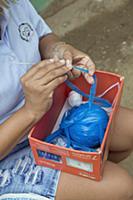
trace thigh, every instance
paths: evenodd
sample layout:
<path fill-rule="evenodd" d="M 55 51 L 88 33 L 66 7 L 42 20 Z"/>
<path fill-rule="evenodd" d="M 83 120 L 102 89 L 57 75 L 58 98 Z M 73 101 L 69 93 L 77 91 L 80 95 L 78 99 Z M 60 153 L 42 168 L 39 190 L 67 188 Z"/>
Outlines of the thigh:
<path fill-rule="evenodd" d="M 133 149 L 133 110 L 129 109 L 128 109 L 121 107 L 117 113 L 113 127 L 112 131 L 111 135 L 112 134 L 110 149 L 112 151 L 127 151 Z"/>
<path fill-rule="evenodd" d="M 77 176 L 72 175 L 64 173 L 61 174 L 61 176 L 57 192 L 56 199 L 57 200 L 133 200 L 133 179 L 128 175 L 126 171 L 125 171 L 115 164 L 108 161 L 107 160 L 105 167 L 102 181 L 98 182 Z"/>
<path fill-rule="evenodd" d="M 30 147 L 27 147 L 22 149 L 17 152 L 12 154 L 2 161 L 0 163 L 0 196 L 4 194 L 9 195 L 9 194 L 20 193 L 26 194 L 30 193 L 34 193 L 34 195 L 40 195 L 40 198 L 43 199 L 43 197 L 48 197 L 48 198 L 53 200 L 55 195 L 58 182 L 60 174 L 60 171 L 44 167 L 39 166 L 35 164 L 33 156 Z"/>

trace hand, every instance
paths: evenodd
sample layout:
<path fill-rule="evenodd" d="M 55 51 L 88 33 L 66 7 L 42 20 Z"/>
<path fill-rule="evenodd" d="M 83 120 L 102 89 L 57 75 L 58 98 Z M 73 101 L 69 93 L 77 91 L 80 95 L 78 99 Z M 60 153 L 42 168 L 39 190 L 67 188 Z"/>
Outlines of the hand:
<path fill-rule="evenodd" d="M 51 49 L 51 57 L 61 59 L 65 59 L 66 61 L 66 66 L 68 66 L 77 65 L 88 69 L 89 70 L 89 74 L 85 73 L 82 72 L 87 81 L 92 84 L 94 81 L 92 75 L 94 74 L 95 70 L 95 65 L 88 55 L 76 49 L 70 45 L 67 44 L 63 42 L 56 42 Z M 68 74 L 70 78 L 80 77 L 81 73 L 79 70 L 73 69 Z"/>
<path fill-rule="evenodd" d="M 33 66 L 21 79 L 22 84 L 26 101 L 24 107 L 28 113 L 29 112 L 34 116 L 36 122 L 48 111 L 52 104 L 53 99 L 53 95 L 54 89 L 62 83 L 67 79 L 67 73 L 71 68 L 66 67 L 65 62 L 64 60 L 59 61 L 49 60 L 46 60 L 42 61 L 38 64 Z"/>

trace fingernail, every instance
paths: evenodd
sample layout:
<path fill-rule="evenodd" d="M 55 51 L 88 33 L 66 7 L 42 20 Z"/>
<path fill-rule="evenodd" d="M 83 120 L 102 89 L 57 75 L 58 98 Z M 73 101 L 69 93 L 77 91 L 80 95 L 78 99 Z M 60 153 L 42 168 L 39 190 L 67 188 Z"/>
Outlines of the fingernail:
<path fill-rule="evenodd" d="M 93 69 L 89 69 L 89 74 L 92 76 L 94 74 L 94 70 Z"/>
<path fill-rule="evenodd" d="M 66 60 L 66 66 L 69 67 L 71 66 L 71 61 L 70 60 Z"/>
<path fill-rule="evenodd" d="M 49 59 L 50 62 L 54 62 L 54 59 Z"/>
<path fill-rule="evenodd" d="M 54 59 L 55 62 L 59 60 L 59 59 L 55 54 Z"/>
<path fill-rule="evenodd" d="M 94 80 L 93 77 L 89 77 L 88 81 L 89 81 L 90 84 L 94 84 Z"/>
<path fill-rule="evenodd" d="M 63 59 L 59 61 L 61 64 L 65 64 L 65 60 Z"/>
<path fill-rule="evenodd" d="M 87 74 L 85 74 L 85 77 L 87 81 L 91 84 L 95 83 L 94 82 L 94 81 L 93 77 Z"/>
<path fill-rule="evenodd" d="M 66 67 L 71 70 L 73 68 L 72 65 L 71 61 L 70 60 L 66 60 Z"/>

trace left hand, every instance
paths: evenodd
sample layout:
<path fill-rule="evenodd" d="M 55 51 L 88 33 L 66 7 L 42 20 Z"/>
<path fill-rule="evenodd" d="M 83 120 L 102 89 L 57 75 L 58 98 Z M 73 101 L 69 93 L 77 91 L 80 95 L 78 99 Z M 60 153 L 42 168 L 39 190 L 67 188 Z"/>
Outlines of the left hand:
<path fill-rule="evenodd" d="M 67 66 L 78 65 L 79 67 L 86 68 L 89 70 L 89 74 L 82 72 L 87 81 L 91 84 L 93 84 L 94 80 L 93 77 L 92 77 L 95 71 L 95 65 L 88 55 L 78 50 L 72 46 L 63 42 L 58 42 L 54 44 L 52 48 L 52 54 L 51 56 L 56 59 L 65 59 L 66 63 Z M 73 69 L 68 74 L 70 78 L 75 78 L 80 76 L 81 74 L 81 72 L 79 70 Z"/>

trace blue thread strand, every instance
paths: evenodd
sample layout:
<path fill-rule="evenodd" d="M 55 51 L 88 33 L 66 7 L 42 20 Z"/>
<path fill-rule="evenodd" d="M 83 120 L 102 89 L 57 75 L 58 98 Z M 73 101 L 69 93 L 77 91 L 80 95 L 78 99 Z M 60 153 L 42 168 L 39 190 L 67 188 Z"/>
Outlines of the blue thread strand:
<path fill-rule="evenodd" d="M 73 66 L 73 68 L 80 71 L 85 73 L 89 73 L 89 70 L 88 69 L 77 66 Z"/>
<path fill-rule="evenodd" d="M 90 99 L 90 95 L 87 94 L 80 90 L 78 87 L 68 80 L 65 81 L 65 82 L 68 87 L 72 89 L 72 90 L 76 92 L 82 96 L 88 99 Z M 106 107 L 111 107 L 111 103 L 107 100 L 102 98 L 96 97 L 94 95 L 93 100 L 93 101 L 100 104 L 101 106 Z"/>

